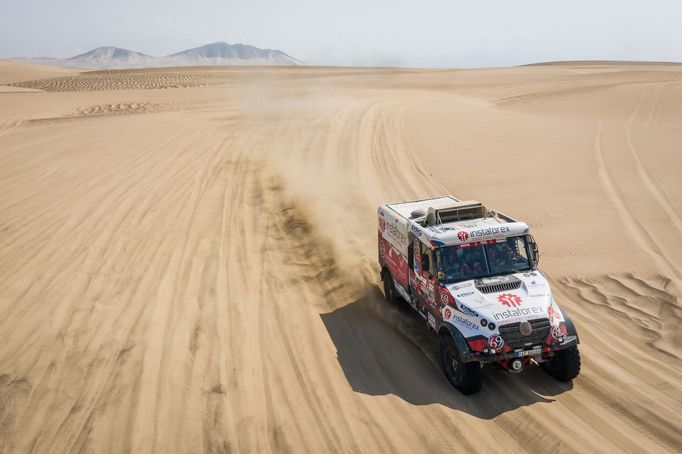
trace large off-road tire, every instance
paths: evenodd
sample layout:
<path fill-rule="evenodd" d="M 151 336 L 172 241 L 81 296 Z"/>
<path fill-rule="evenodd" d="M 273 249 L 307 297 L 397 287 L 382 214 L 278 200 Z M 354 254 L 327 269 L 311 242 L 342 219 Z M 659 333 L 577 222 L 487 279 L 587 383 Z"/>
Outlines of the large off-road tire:
<path fill-rule="evenodd" d="M 581 364 L 579 351 L 577 346 L 556 352 L 553 357 L 541 363 L 542 368 L 549 374 L 561 382 L 567 382 L 572 380 L 579 375 Z"/>
<path fill-rule="evenodd" d="M 460 360 L 460 353 L 455 343 L 450 335 L 443 335 L 440 341 L 440 350 L 441 366 L 446 377 L 453 386 L 465 395 L 476 393 L 481 389 L 482 380 L 481 379 L 481 367 L 479 362 L 471 362 L 465 363 Z"/>
<path fill-rule="evenodd" d="M 399 296 L 396 291 L 393 279 L 390 273 L 386 269 L 382 273 L 382 277 L 384 292 L 385 297 L 389 303 L 393 304 L 397 304 L 399 301 Z"/>

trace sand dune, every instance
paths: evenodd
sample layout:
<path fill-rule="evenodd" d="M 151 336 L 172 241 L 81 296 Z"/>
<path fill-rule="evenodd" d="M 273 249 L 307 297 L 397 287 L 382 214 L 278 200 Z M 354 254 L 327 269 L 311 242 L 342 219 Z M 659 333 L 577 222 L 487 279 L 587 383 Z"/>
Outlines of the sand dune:
<path fill-rule="evenodd" d="M 3 85 L 42 92 L 0 92 L 0 376 L 0 452 L 510 452 L 678 452 L 682 443 L 682 305 L 682 195 L 680 182 L 682 130 L 682 70 L 679 65 L 566 64 L 480 70 L 411 70 L 312 68 L 174 68 L 58 74 L 2 63 Z M 482 392 L 466 398 L 450 387 L 436 365 L 436 345 L 419 318 L 386 304 L 377 284 L 375 208 L 380 203 L 445 193 L 478 200 L 529 222 L 540 245 L 543 267 L 563 308 L 572 315 L 582 339 L 583 372 L 572 384 L 560 384 L 535 367 L 515 376 L 486 367 Z"/>
<path fill-rule="evenodd" d="M 56 77 L 63 77 L 77 74 L 77 72 L 71 69 L 37 65 L 27 63 L 23 63 L 14 61 L 0 60 L 0 85 L 4 85 L 10 83 L 17 83 L 41 78 Z"/>

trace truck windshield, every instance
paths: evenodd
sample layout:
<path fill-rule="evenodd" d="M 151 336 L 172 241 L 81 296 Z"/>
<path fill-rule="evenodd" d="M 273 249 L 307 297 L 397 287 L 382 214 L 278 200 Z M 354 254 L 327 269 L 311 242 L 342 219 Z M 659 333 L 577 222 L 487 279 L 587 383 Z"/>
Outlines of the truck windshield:
<path fill-rule="evenodd" d="M 443 247 L 436 249 L 437 277 L 442 282 L 448 283 L 525 271 L 530 270 L 532 266 L 529 257 L 525 235 L 494 240 L 454 246 Z"/>

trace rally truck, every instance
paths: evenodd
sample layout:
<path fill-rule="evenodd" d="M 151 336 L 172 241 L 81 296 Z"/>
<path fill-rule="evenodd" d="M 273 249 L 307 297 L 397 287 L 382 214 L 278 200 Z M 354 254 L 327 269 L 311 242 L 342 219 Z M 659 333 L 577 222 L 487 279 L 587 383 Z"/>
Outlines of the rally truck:
<path fill-rule="evenodd" d="M 487 364 L 497 364 L 512 373 L 520 372 L 534 362 L 559 381 L 571 381 L 580 372 L 579 339 L 574 325 L 568 315 L 558 307 L 547 280 L 538 268 L 539 254 L 537 245 L 526 224 L 494 210 L 489 210 L 478 201 L 462 201 L 450 196 L 434 198 L 381 205 L 378 210 L 378 254 L 385 297 L 389 302 L 397 303 L 403 300 L 413 308 L 439 336 L 439 355 L 444 374 L 450 383 L 463 394 L 473 394 L 481 389 L 481 368 Z"/>

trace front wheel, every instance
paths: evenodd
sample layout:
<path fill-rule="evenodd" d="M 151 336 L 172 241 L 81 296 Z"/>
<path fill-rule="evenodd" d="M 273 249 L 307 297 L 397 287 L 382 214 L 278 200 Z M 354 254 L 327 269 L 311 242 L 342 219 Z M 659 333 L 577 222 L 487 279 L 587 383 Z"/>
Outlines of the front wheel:
<path fill-rule="evenodd" d="M 441 337 L 440 344 L 440 350 L 441 364 L 444 373 L 451 385 L 466 395 L 472 394 L 478 392 L 481 388 L 481 368 L 479 362 L 471 362 L 465 363 L 461 361 L 460 353 L 454 341 L 451 336 L 447 335 Z"/>
<path fill-rule="evenodd" d="M 567 382 L 572 380 L 579 375 L 581 364 L 580 355 L 577 346 L 563 350 L 557 351 L 554 356 L 546 361 L 541 363 L 542 368 L 549 374 L 561 382 Z"/>

